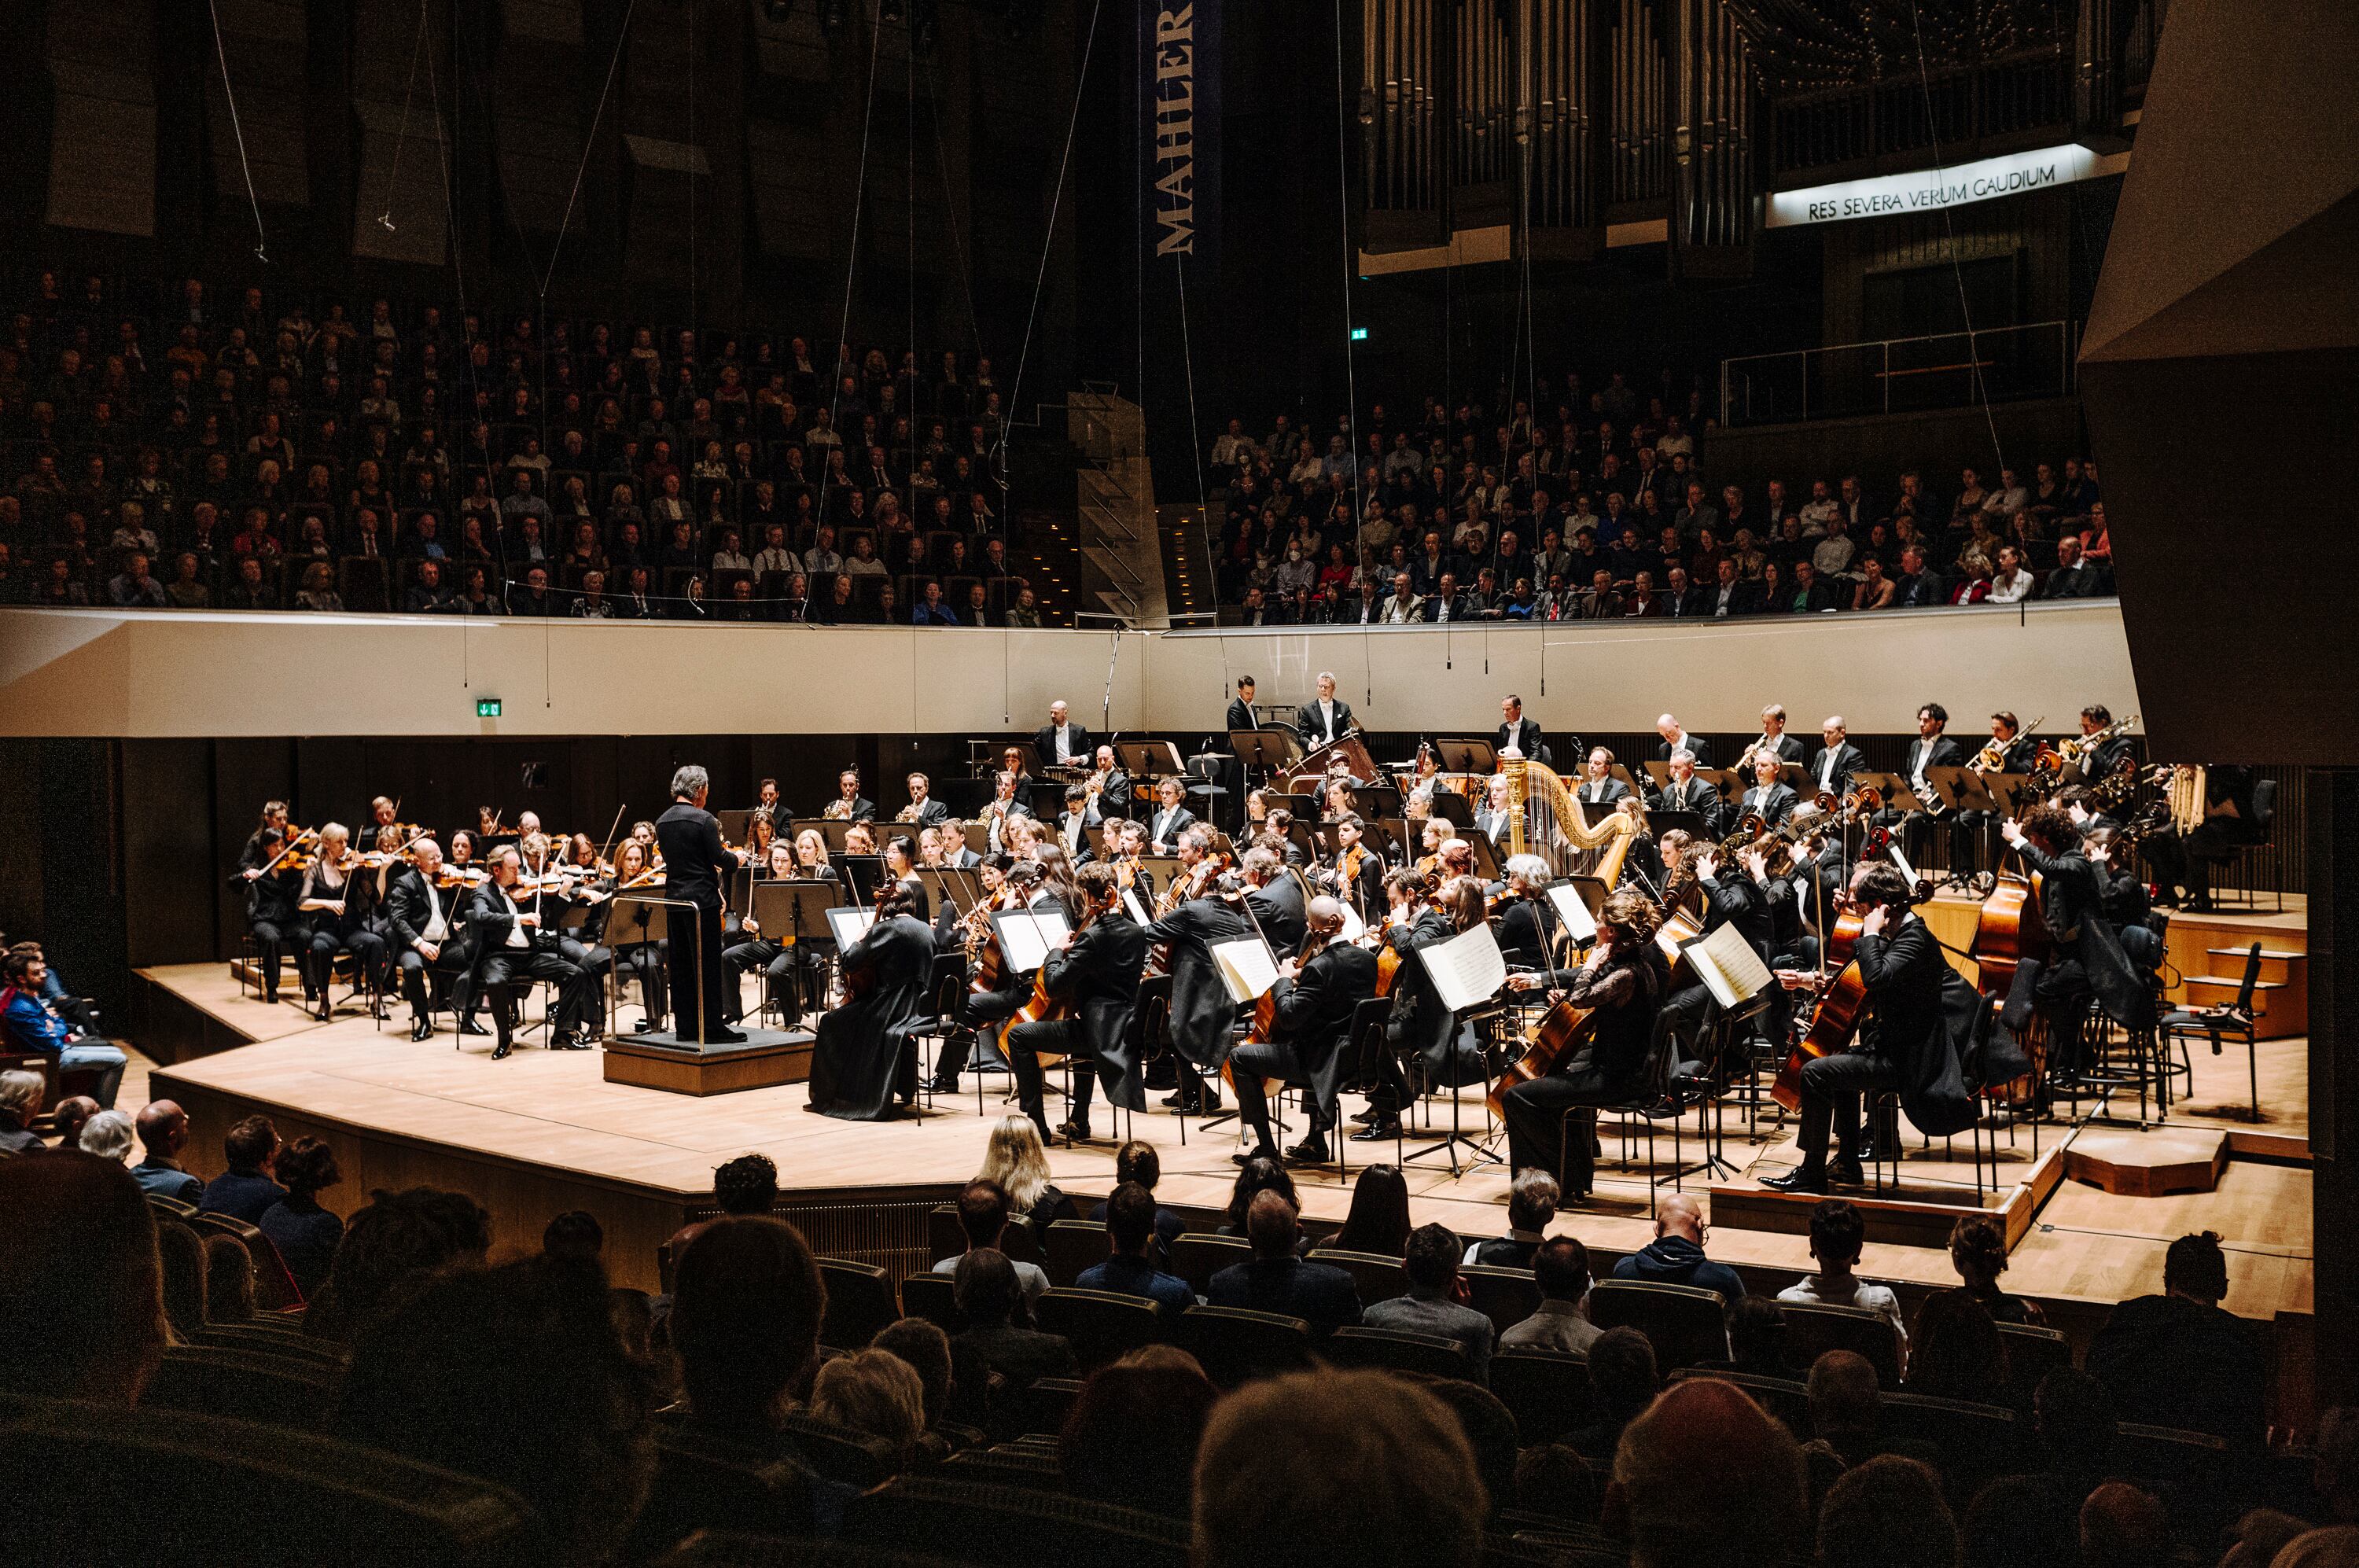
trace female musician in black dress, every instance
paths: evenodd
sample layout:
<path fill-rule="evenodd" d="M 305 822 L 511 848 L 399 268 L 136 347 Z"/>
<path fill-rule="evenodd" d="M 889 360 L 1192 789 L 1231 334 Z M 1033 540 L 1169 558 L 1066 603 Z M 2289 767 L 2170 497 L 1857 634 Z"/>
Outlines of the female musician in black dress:
<path fill-rule="evenodd" d="M 1016 1024 L 1005 1040 L 1022 1109 L 1048 1139 L 1049 1134 L 1043 1106 L 1040 1052 L 1075 1056 L 1070 1118 L 1059 1130 L 1072 1143 L 1091 1138 L 1089 1116 L 1095 1082 L 1103 1079 L 1110 1103 L 1136 1112 L 1146 1108 L 1142 1067 L 1129 1036 L 1147 953 L 1147 936 L 1121 907 L 1119 879 L 1110 864 L 1083 866 L 1076 876 L 1077 889 L 1087 902 L 1082 921 L 1043 964 L 1039 983 L 1050 997 L 1063 1003 L 1067 1017 Z"/>
<path fill-rule="evenodd" d="M 1593 1145 L 1584 1127 L 1566 1142 L 1564 1113 L 1569 1107 L 1615 1103 L 1636 1092 L 1654 1031 L 1663 981 L 1660 954 L 1652 939 L 1662 916 L 1654 899 L 1625 887 L 1609 895 L 1597 913 L 1598 940 L 1580 969 L 1509 976 L 1512 990 L 1546 989 L 1550 1000 L 1590 1009 L 1588 1044 L 1556 1071 L 1509 1088 L 1502 1102 L 1513 1170 L 1539 1169 L 1558 1178 L 1566 1200 L 1587 1195 L 1593 1183 Z"/>
<path fill-rule="evenodd" d="M 282 809 L 278 822 L 266 821 L 249 844 L 242 870 L 247 883 L 247 917 L 263 975 L 263 1001 L 278 1003 L 284 954 L 291 951 L 298 958 L 298 976 L 308 999 L 313 989 L 312 972 L 308 961 L 309 935 L 298 908 L 304 875 L 288 865 L 292 855 L 282 857 L 288 837 Z"/>
<path fill-rule="evenodd" d="M 875 925 L 841 955 L 847 1000 L 820 1018 L 811 1059 L 809 1110 L 844 1120 L 881 1121 L 889 1118 L 897 1089 L 904 1099 L 915 1097 L 917 1059 L 908 1031 L 926 1014 L 934 964 L 933 935 L 907 890 L 897 886 L 885 892 Z"/>
<path fill-rule="evenodd" d="M 347 828 L 333 822 L 321 827 L 319 853 L 303 877 L 298 905 L 310 925 L 310 976 L 322 1020 L 330 1017 L 332 972 L 335 953 L 348 951 L 353 957 L 356 985 L 374 993 L 386 953 L 383 941 L 368 929 L 366 882 L 357 858 L 351 851 Z"/>

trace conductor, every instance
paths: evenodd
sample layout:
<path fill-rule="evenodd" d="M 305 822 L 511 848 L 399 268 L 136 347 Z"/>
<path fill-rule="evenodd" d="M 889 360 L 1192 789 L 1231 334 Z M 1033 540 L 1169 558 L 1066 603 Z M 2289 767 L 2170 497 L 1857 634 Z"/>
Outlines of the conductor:
<path fill-rule="evenodd" d="M 742 855 L 724 848 L 717 819 L 704 810 L 710 785 L 708 770 L 692 764 L 678 768 L 670 784 L 674 803 L 657 822 L 656 836 L 664 865 L 668 898 L 694 906 L 694 920 L 676 921 L 671 928 L 668 958 L 677 1037 L 681 1043 L 741 1043 L 746 1036 L 724 1026 L 722 876 L 742 865 Z"/>

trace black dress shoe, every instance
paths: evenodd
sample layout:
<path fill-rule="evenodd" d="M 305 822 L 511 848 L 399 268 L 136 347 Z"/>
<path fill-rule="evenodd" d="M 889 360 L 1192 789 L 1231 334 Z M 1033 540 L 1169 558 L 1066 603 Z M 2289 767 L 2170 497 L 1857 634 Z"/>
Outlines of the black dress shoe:
<path fill-rule="evenodd" d="M 1824 1196 L 1829 1189 L 1827 1171 L 1824 1167 L 1815 1168 L 1806 1165 L 1798 1167 L 1782 1176 L 1765 1178 L 1761 1185 L 1775 1192 Z"/>
<path fill-rule="evenodd" d="M 960 1079 L 955 1075 L 936 1073 L 928 1081 L 927 1087 L 928 1093 L 940 1096 L 954 1096 L 960 1092 Z"/>
<path fill-rule="evenodd" d="M 745 1033 L 724 1028 L 707 1036 L 702 1043 L 711 1044 L 733 1044 L 745 1042 L 747 1037 Z"/>
<path fill-rule="evenodd" d="M 433 1026 L 429 1018 L 421 1018 L 414 1020 L 411 1028 L 410 1036 L 413 1042 L 421 1042 L 430 1038 L 433 1032 Z"/>
<path fill-rule="evenodd" d="M 1830 1185 L 1857 1188 L 1867 1184 L 1860 1161 L 1837 1160 L 1827 1168 L 1827 1180 Z"/>
<path fill-rule="evenodd" d="M 266 993 L 260 999 L 265 1003 L 270 1005 L 276 1005 L 280 1003 L 281 997 L 276 990 Z"/>
<path fill-rule="evenodd" d="M 1284 1162 L 1288 1164 L 1323 1164 L 1331 1159 L 1330 1149 L 1323 1138 L 1309 1138 L 1284 1151 Z"/>
<path fill-rule="evenodd" d="M 587 1051 L 592 1049 L 592 1042 L 585 1034 L 576 1031 L 564 1031 L 552 1036 L 549 1042 L 548 1049 L 558 1051 Z"/>
<path fill-rule="evenodd" d="M 634 1023 L 634 1033 L 643 1033 L 653 1032 L 656 1027 L 654 1020 L 643 1018 Z"/>
<path fill-rule="evenodd" d="M 1364 1142 L 1393 1141 L 1401 1136 L 1401 1125 L 1397 1117 L 1387 1116 L 1380 1120 L 1371 1122 L 1360 1130 L 1351 1135 L 1351 1141 Z"/>
<path fill-rule="evenodd" d="M 491 1033 L 482 1024 L 472 1018 L 462 1019 L 457 1028 L 457 1032 L 463 1036 L 484 1037 Z"/>
<path fill-rule="evenodd" d="M 503 1038 L 495 1045 L 491 1054 L 493 1060 L 504 1059 L 511 1055 L 511 1041 Z"/>
<path fill-rule="evenodd" d="M 1058 1127 L 1058 1135 L 1067 1140 L 1069 1146 L 1093 1140 L 1093 1133 L 1087 1121 L 1068 1120 Z"/>
<path fill-rule="evenodd" d="M 1279 1160 L 1280 1157 L 1276 1149 L 1267 1146 L 1262 1146 L 1250 1150 L 1237 1152 L 1231 1156 L 1233 1163 L 1242 1167 L 1257 1159 L 1266 1159 L 1275 1161 Z"/>

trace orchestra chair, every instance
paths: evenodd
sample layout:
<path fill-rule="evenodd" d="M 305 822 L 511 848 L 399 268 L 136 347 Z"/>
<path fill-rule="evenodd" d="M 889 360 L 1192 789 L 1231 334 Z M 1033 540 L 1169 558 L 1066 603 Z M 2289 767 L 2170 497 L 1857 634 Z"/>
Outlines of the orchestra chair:
<path fill-rule="evenodd" d="M 2001 1323 L 1997 1326 L 2006 1366 L 2006 1382 L 2012 1407 L 2027 1409 L 2040 1383 L 2049 1372 L 2073 1366 L 2073 1353 L 2069 1340 L 2060 1331 L 2038 1325 Z"/>
<path fill-rule="evenodd" d="M 962 1333 L 968 1325 L 965 1314 L 955 1305 L 951 1275 L 928 1272 L 907 1276 L 900 1284 L 904 1314 L 930 1321 L 951 1336 Z"/>
<path fill-rule="evenodd" d="M 1307 1261 L 1327 1264 L 1352 1275 L 1363 1308 L 1406 1294 L 1408 1285 L 1404 1261 L 1400 1257 L 1321 1246 L 1308 1253 Z"/>
<path fill-rule="evenodd" d="M 1529 1514 L 1507 1508 L 1494 1515 L 1494 1530 L 1513 1530 L 1504 1542 L 1496 1533 L 1485 1533 L 1482 1561 L 1485 1568 L 1527 1561 L 1549 1563 L 1556 1568 L 1625 1568 L 1630 1557 L 1627 1541 L 1596 1527 L 1549 1515 Z M 1545 1553 L 1542 1557 L 1526 1557 L 1519 1554 L 1533 1551 Z"/>
<path fill-rule="evenodd" d="M 1054 1285 L 1034 1303 L 1034 1317 L 1040 1331 L 1063 1335 L 1071 1344 L 1077 1361 L 1086 1375 L 1130 1352 L 1163 1339 L 1165 1325 L 1158 1305 L 1151 1300 L 1113 1292 Z"/>
<path fill-rule="evenodd" d="M 966 987 L 965 963 L 962 952 L 955 951 L 936 956 L 930 1013 L 908 1026 L 906 1037 L 919 1055 L 919 1094 L 923 1106 L 930 1111 L 936 1100 L 929 1087 L 932 1074 L 924 1059 L 924 1041 L 933 1041 L 937 1064 L 945 1045 L 962 1027 L 957 1016 Z M 765 1011 L 768 1010 L 767 985 L 765 979 Z"/>
<path fill-rule="evenodd" d="M 1593 1105 L 1570 1105 L 1562 1112 L 1562 1149 L 1569 1151 L 1573 1137 L 1597 1138 L 1601 1116 L 1611 1115 L 1619 1118 L 1615 1127 L 1621 1146 L 1620 1164 L 1626 1170 L 1633 1162 L 1633 1150 L 1642 1138 L 1646 1147 L 1645 1168 L 1648 1183 L 1650 1214 L 1665 1181 L 1680 1191 L 1685 1172 L 1683 1151 L 1683 1102 L 1673 1094 L 1672 1073 L 1676 1060 L 1676 1037 L 1668 1020 L 1658 1016 L 1632 1092 L 1623 1099 Z M 1659 1172 L 1656 1141 L 1658 1120 L 1668 1113 L 1674 1148 L 1669 1178 Z M 1569 1166 L 1562 1160 L 1556 1174 L 1561 1189 L 1570 1192 Z"/>
<path fill-rule="evenodd" d="M 1203 1232 L 1186 1232 L 1174 1240 L 1169 1250 L 1169 1269 L 1187 1282 L 1191 1291 L 1200 1299 L 1207 1294 L 1212 1276 L 1222 1269 L 1252 1259 L 1250 1242 L 1243 1236 L 1230 1236 Z"/>
<path fill-rule="evenodd" d="M 1214 822 L 1219 801 L 1230 792 L 1220 781 L 1230 757 L 1212 754 L 1201 754 L 1187 759 L 1184 789 L 1189 809 L 1200 820 L 1209 823 Z"/>
<path fill-rule="evenodd" d="M 827 1296 L 819 1343 L 831 1347 L 853 1352 L 867 1345 L 877 1332 L 903 1315 L 888 1273 L 882 1266 L 821 1256 L 817 1261 Z"/>
<path fill-rule="evenodd" d="M 2169 1074 L 2175 1071 L 2169 1060 L 2169 1050 L 2175 1042 L 2184 1061 L 2191 1039 L 2207 1040 L 2212 1055 L 2221 1055 L 2227 1044 L 2240 1045 L 2247 1051 L 2251 1121 L 2260 1121 L 2255 1006 L 2263 957 L 2263 943 L 2256 940 L 2250 944 L 2235 1000 L 2222 1007 L 2203 1008 L 2175 1008 L 2162 1014 L 2158 1025 L 2162 1073 L 2167 1087 Z M 2191 1062 L 2186 1069 L 2191 1083 Z"/>
<path fill-rule="evenodd" d="M 257 1227 L 230 1215 L 211 1212 L 198 1212 L 184 1220 L 204 1238 L 218 1234 L 233 1237 L 245 1247 L 254 1265 L 255 1279 L 255 1305 L 265 1311 L 303 1306 L 305 1299 L 274 1245 Z"/>
<path fill-rule="evenodd" d="M 140 1553 L 135 1543 L 168 1541 L 173 1558 L 187 1563 L 276 1562 L 364 1562 L 389 1568 L 491 1568 L 549 1559 L 552 1546 L 531 1510 L 515 1495 L 494 1484 L 314 1433 L 178 1410 L 128 1409 L 13 1397 L 0 1399 L 0 1464 L 9 1475 L 40 1477 L 38 1485 L 11 1487 L 7 1507 L 10 1556 L 24 1563 L 107 1562 Z"/>
<path fill-rule="evenodd" d="M 2232 880 L 2240 893 L 2242 907 L 2257 909 L 2257 889 L 2253 887 L 2249 872 L 2252 859 L 2257 851 L 2268 847 L 2273 833 L 2279 785 L 2275 778 L 2263 777 L 2255 780 L 2253 790 L 2254 814 L 2245 842 L 2227 846 L 2202 857 L 2215 867 L 2237 866 L 2237 875 Z M 2283 911 L 2282 877 L 2271 877 L 2272 910 Z M 2222 878 L 2215 870 L 2212 900 L 2216 908 L 2227 902 L 2220 897 Z"/>
<path fill-rule="evenodd" d="M 1044 1243 L 1045 1268 L 1053 1287 L 1072 1287 L 1082 1272 L 1103 1261 L 1110 1256 L 1106 1225 L 1102 1221 L 1061 1219 L 1051 1222 Z"/>
<path fill-rule="evenodd" d="M 1468 1287 L 1468 1305 L 1490 1318 L 1495 1330 L 1502 1333 L 1530 1317 L 1538 1308 L 1543 1298 L 1532 1269 L 1477 1264 L 1462 1264 L 1460 1273 Z M 1371 1300 L 1363 1289 L 1363 1302 Z"/>
<path fill-rule="evenodd" d="M 995 1568 L 1072 1568 L 1118 1563 L 1128 1568 L 1188 1568 L 1191 1528 L 1187 1520 L 1025 1486 L 962 1480 L 941 1475 L 901 1475 L 849 1504 L 841 1534 L 848 1541 L 878 1549 Z"/>
<path fill-rule="evenodd" d="M 1928 1444 L 1940 1454 L 1946 1490 L 1961 1506 L 1992 1478 L 2035 1470 L 2042 1461 L 2039 1445 L 2028 1421 L 2004 1407 L 1899 1392 L 1886 1392 L 1879 1397 L 1880 1429 L 1886 1439 Z"/>
<path fill-rule="evenodd" d="M 1666 1373 L 1707 1361 L 1723 1361 L 1729 1357 L 1724 1303 L 1717 1291 L 1673 1283 L 1608 1279 L 1595 1281 L 1588 1297 L 1588 1317 L 1601 1330 L 1620 1326 L 1635 1327 L 1646 1334 L 1654 1348 L 1658 1367 Z"/>
<path fill-rule="evenodd" d="M 1700 1367 L 1682 1369 L 1669 1376 L 1667 1382 L 1709 1379 L 1729 1383 L 1741 1388 L 1776 1420 L 1788 1428 L 1799 1442 L 1809 1442 L 1815 1432 L 1811 1424 L 1806 1381 L 1798 1377 L 1779 1377 L 1739 1371 L 1733 1368 Z"/>
<path fill-rule="evenodd" d="M 204 1345 L 166 1346 L 156 1376 L 142 1397 L 142 1408 L 223 1417 L 300 1432 L 319 1432 L 334 1403 L 335 1369 L 329 1366 L 245 1350 Z"/>
<path fill-rule="evenodd" d="M 1464 1381 L 1473 1381 L 1473 1366 L 1463 1348 L 1453 1340 L 1440 1335 L 1348 1324 L 1335 1330 L 1327 1342 L 1326 1352 L 1337 1364 Z"/>
<path fill-rule="evenodd" d="M 752 1446 L 715 1434 L 658 1422 L 653 1429 L 654 1466 L 645 1503 L 633 1524 L 620 1561 L 645 1562 L 703 1530 L 740 1530 L 779 1535 L 808 1536 L 816 1529 L 810 1504 L 810 1472 L 795 1461 L 769 1457 Z"/>
<path fill-rule="evenodd" d="M 1862 1356 L 1875 1367 L 1880 1388 L 1889 1391 L 1901 1387 L 1901 1346 L 1898 1327 L 1880 1313 L 1862 1308 L 1835 1305 L 1785 1302 L 1781 1303 L 1788 1358 L 1794 1366 L 1807 1367 L 1828 1351 L 1850 1351 Z"/>
<path fill-rule="evenodd" d="M 1312 1339 L 1309 1323 L 1301 1318 L 1245 1309 L 1198 1305 L 1189 1307 L 1173 1324 L 1173 1342 L 1194 1356 L 1214 1385 L 1227 1390 L 1253 1379 L 1300 1369 L 1310 1364 Z"/>
<path fill-rule="evenodd" d="M 900 1455 L 896 1446 L 880 1438 L 794 1410 L 779 1417 L 782 1429 L 792 1436 L 796 1448 L 815 1471 L 828 1479 L 863 1490 L 884 1483 L 896 1470 Z"/>
<path fill-rule="evenodd" d="M 1385 1035 L 1392 1003 L 1387 996 L 1359 1000 L 1341 1048 L 1351 1052 L 1354 1064 L 1346 1083 L 1364 1088 L 1373 1086 L 1381 1079 L 1381 1065 L 1390 1048 Z M 1338 1127 L 1330 1131 L 1337 1150 L 1341 1183 L 1349 1184 L 1348 1155 L 1352 1137 L 1341 1124 L 1341 1093 L 1338 1096 Z M 1396 1170 L 1402 1167 L 1407 1106 L 1396 1110 Z"/>
<path fill-rule="evenodd" d="M 1489 1389 L 1507 1407 L 1516 1420 L 1519 1443 L 1527 1448 L 1546 1443 L 1587 1425 L 1593 1417 L 1593 1393 L 1585 1355 L 1549 1348 L 1501 1346 L 1495 1351 L 1489 1365 Z"/>

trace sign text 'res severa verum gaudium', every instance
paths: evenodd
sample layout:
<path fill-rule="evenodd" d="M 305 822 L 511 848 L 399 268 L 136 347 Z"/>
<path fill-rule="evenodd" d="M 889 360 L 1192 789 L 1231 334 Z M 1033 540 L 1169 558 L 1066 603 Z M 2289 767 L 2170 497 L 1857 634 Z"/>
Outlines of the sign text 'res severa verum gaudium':
<path fill-rule="evenodd" d="M 1935 211 L 2039 191 L 2117 171 L 2127 160 L 2107 158 L 2079 144 L 2069 145 L 1984 159 L 1946 169 L 1919 170 L 1772 193 L 1767 199 L 1767 227 L 1781 227 Z"/>

